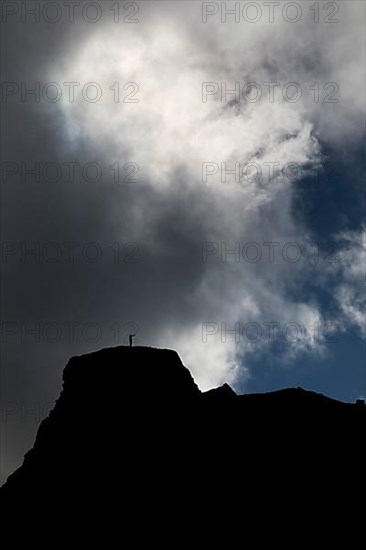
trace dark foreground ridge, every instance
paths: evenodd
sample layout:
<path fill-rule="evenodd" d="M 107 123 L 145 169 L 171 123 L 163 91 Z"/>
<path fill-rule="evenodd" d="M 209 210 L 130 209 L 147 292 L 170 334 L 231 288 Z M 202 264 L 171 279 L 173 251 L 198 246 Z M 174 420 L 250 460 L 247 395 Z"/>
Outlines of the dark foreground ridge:
<path fill-rule="evenodd" d="M 49 506 L 62 506 L 63 511 L 91 510 L 100 517 L 119 511 L 130 526 L 136 521 L 156 523 L 173 515 L 176 521 L 183 514 L 218 513 L 222 515 L 240 499 L 240 511 L 270 506 L 274 514 L 280 494 L 288 511 L 304 505 L 311 497 L 311 515 L 318 506 L 330 505 L 344 492 L 348 493 L 347 503 L 360 491 L 364 478 L 365 457 L 363 447 L 366 410 L 362 404 L 346 404 L 300 389 L 289 389 L 266 394 L 238 395 L 227 385 L 202 393 L 174 350 L 141 347 L 116 347 L 72 358 L 64 369 L 62 392 L 49 416 L 40 425 L 33 448 L 26 455 L 22 466 L 10 476 L 0 492 L 9 510 L 19 510 L 19 503 L 28 503 L 27 513 L 38 502 L 44 514 Z"/>

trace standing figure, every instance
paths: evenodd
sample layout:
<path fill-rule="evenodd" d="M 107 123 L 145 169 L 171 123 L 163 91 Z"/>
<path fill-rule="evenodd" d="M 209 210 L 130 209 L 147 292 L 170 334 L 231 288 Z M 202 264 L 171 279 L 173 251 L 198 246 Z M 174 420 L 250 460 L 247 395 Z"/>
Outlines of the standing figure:
<path fill-rule="evenodd" d="M 129 346 L 132 347 L 133 343 L 133 338 L 137 335 L 135 334 L 130 334 L 129 337 Z"/>

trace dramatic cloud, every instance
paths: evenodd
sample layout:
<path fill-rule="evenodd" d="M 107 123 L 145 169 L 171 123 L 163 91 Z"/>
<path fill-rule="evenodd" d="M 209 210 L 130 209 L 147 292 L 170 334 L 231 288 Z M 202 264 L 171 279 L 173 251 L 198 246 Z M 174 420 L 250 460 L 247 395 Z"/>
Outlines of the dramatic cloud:
<path fill-rule="evenodd" d="M 82 43 L 69 60 L 61 59 L 53 65 L 49 80 L 65 82 L 98 82 L 105 93 L 97 103 L 87 103 L 79 93 L 74 103 L 62 102 L 65 126 L 77 149 L 81 143 L 98 151 L 103 143 L 103 155 L 111 164 L 122 155 L 142 168 L 146 193 L 161 193 L 165 198 L 190 195 L 191 202 L 182 201 L 186 223 L 178 229 L 190 235 L 198 214 L 201 218 L 203 242 L 214 242 L 215 251 L 223 243 L 228 248 L 254 240 L 263 252 L 263 243 L 278 243 L 286 247 L 289 236 L 299 246 L 309 240 L 291 210 L 291 195 L 298 179 L 320 162 L 321 150 L 317 137 L 337 139 L 360 130 L 357 118 L 362 106 L 362 87 L 353 70 L 351 87 L 346 68 L 354 63 L 355 52 L 349 48 L 340 55 L 337 36 L 332 29 L 302 21 L 296 27 L 281 19 L 275 27 L 264 19 L 243 33 L 241 25 L 225 24 L 214 18 L 204 28 L 198 17 L 179 18 L 180 6 L 164 8 L 164 15 L 147 17 L 140 29 L 128 27 L 122 34 L 115 26 L 100 29 Z M 207 263 L 201 271 L 199 287 L 188 284 L 185 291 L 194 294 L 200 313 L 176 311 L 166 319 L 171 337 L 167 340 L 165 324 L 161 319 L 154 338 L 179 348 L 203 388 L 234 377 L 238 364 L 233 342 L 222 342 L 221 332 L 202 342 L 202 323 L 209 321 L 234 325 L 238 321 L 262 322 L 270 318 L 281 324 L 298 323 L 308 332 L 315 322 L 320 323 L 323 318 L 316 303 L 304 304 L 290 290 L 303 278 L 305 262 L 291 263 L 281 254 L 268 269 L 268 261 L 235 263 L 216 266 Z M 157 262 L 169 270 L 160 254 L 162 243 L 169 248 L 172 259 L 177 259 L 176 242 L 161 235 L 163 209 L 139 200 L 140 190 L 129 197 L 128 209 L 135 209 L 132 232 L 137 241 L 147 243 Z M 114 103 L 115 83 L 136 83 L 119 92 L 134 99 L 134 103 Z M 346 35 L 354 34 L 355 15 L 350 9 L 341 28 Z M 262 97 L 255 102 L 249 92 L 245 98 L 242 93 L 249 82 L 256 83 Z M 307 337 L 295 347 L 299 351 L 316 348 Z M 284 177 L 283 168 L 293 163 L 298 167 L 292 177 Z M 226 170 L 240 172 L 240 181 L 232 174 L 223 179 L 223 164 Z M 284 89 L 289 96 L 301 94 L 299 101 L 286 101 Z M 338 100 L 338 88 L 346 93 L 346 102 Z M 202 360 L 205 355 L 211 358 L 210 366 L 205 368 Z M 322 101 L 333 92 L 336 103 Z M 262 177 L 255 179 L 253 172 L 258 166 Z M 346 126 L 343 122 L 345 112 L 352 117 Z M 222 97 L 223 83 L 230 103 Z M 238 97 L 229 92 L 236 86 L 239 91 Z M 187 257 L 187 262 L 194 263 L 198 258 Z M 277 220 L 268 215 L 276 211 Z M 178 330 L 171 332 L 171 326 L 176 324 Z M 241 359 L 245 348 L 243 344 L 240 349 Z M 123 206 L 120 217 L 126 219 Z M 177 286 L 177 296 L 183 290 Z"/>
<path fill-rule="evenodd" d="M 9 248 L 3 265 L 4 303 L 5 336 L 4 402 L 49 403 L 59 393 L 60 371 L 69 355 L 127 341 L 128 333 L 136 331 L 138 343 L 176 348 L 204 390 L 227 381 L 233 384 L 251 377 L 250 360 L 253 353 L 277 353 L 292 362 L 303 353 L 324 354 L 313 329 L 333 321 L 339 330 L 362 325 L 361 282 L 364 267 L 359 230 L 343 233 L 340 249 L 354 251 L 355 262 L 341 251 L 339 267 L 315 267 L 311 260 L 317 237 L 293 206 L 300 181 L 318 177 L 327 158 L 327 145 L 340 149 L 358 142 L 363 133 L 364 83 L 361 69 L 364 65 L 363 2 L 342 3 L 336 24 L 314 23 L 314 14 L 304 7 L 302 19 L 292 24 L 277 16 L 273 24 L 265 17 L 253 24 L 212 16 L 203 24 L 201 2 L 140 2 L 139 24 L 114 24 L 109 16 L 92 25 L 77 18 L 73 24 L 23 24 L 13 18 L 6 27 L 6 45 L 13 58 L 6 66 L 5 80 L 18 83 L 55 82 L 48 95 L 62 89 L 60 101 L 20 101 L 20 93 L 8 97 L 5 124 L 8 132 L 4 160 L 29 167 L 52 162 L 63 168 L 58 182 L 26 175 L 22 185 L 19 172 L 3 181 L 4 241 L 35 249 L 51 242 L 62 249 L 61 261 L 52 262 Z M 5 471 L 12 469 L 35 430 L 35 426 L 22 425 L 10 433 L 14 453 L 6 456 Z M 343 315 L 328 310 L 315 294 L 303 291 L 310 283 L 326 289 L 330 279 L 335 289 L 333 304 Z M 86 259 L 85 244 L 94 242 L 103 252 L 96 262 Z M 95 166 L 85 175 L 82 169 L 89 163 L 97 163 L 103 174 L 92 183 Z M 22 333 L 40 325 L 40 338 Z M 75 260 L 69 261 L 70 242 L 75 244 Z M 74 163 L 75 177 L 70 179 L 70 163 Z M 99 101 L 89 100 L 102 90 Z M 115 103 L 118 82 L 120 101 Z M 75 337 L 68 331 L 74 322 Z M 76 99 L 68 101 L 72 88 Z M 229 93 L 238 86 L 239 95 Z"/>

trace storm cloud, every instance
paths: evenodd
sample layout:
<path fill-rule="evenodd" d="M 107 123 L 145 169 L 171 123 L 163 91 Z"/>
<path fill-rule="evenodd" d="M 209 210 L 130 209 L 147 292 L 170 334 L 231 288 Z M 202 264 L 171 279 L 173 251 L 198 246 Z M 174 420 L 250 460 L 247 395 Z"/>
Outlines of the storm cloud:
<path fill-rule="evenodd" d="M 313 260 L 318 238 L 295 207 L 301 181 L 321 179 L 326 166 L 328 146 L 340 151 L 355 148 L 363 136 L 364 82 L 364 4 L 359 2 L 340 3 L 337 15 L 320 11 L 318 24 L 305 2 L 298 22 L 285 20 L 281 8 L 271 23 L 264 8 L 260 19 L 254 23 L 228 16 L 223 22 L 219 3 L 210 3 L 214 12 L 203 23 L 204 2 L 155 2 L 120 3 L 119 22 L 103 1 L 101 19 L 93 23 L 81 17 L 82 1 L 71 23 L 65 10 L 59 22 L 21 20 L 21 11 L 5 16 L 3 39 L 3 94 L 2 235 L 3 323 L 2 400 L 6 411 L 4 476 L 18 464 L 36 429 L 37 421 L 19 421 L 22 404 L 48 404 L 59 395 L 61 370 L 71 354 L 79 354 L 99 347 L 126 343 L 129 332 L 137 332 L 137 343 L 176 348 L 203 390 L 227 381 L 243 389 L 251 375 L 250 358 L 253 353 L 273 353 L 273 340 L 265 336 L 271 324 L 290 328 L 289 342 L 277 352 L 295 363 L 298 355 L 326 353 L 314 336 L 313 327 L 331 323 L 341 332 L 357 324 L 362 332 L 362 287 L 364 250 L 361 245 L 362 223 L 350 231 L 344 226 L 330 236 L 337 241 L 339 266 L 323 266 Z M 322 289 L 334 283 L 334 303 L 326 309 L 322 300 L 303 291 L 308 282 Z M 301 338 L 290 339 L 295 326 L 303 327 Z M 339 22 L 325 22 L 326 16 Z"/>

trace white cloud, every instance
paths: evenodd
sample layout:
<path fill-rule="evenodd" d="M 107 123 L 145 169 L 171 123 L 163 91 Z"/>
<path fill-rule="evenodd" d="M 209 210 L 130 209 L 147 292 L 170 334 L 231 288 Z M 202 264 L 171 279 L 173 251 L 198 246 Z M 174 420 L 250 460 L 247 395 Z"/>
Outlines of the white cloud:
<path fill-rule="evenodd" d="M 146 18 L 139 26 L 103 29 L 79 47 L 70 60 L 52 68 L 52 79 L 59 81 L 99 82 L 105 92 L 100 103 L 91 104 L 79 99 L 73 104 L 63 102 L 65 123 L 71 135 L 102 149 L 111 161 L 121 158 L 138 163 L 147 185 L 164 194 L 182 183 L 181 172 L 185 173 L 185 184 L 197 192 L 197 201 L 204 201 L 202 220 L 207 227 L 207 239 L 226 242 L 273 241 L 283 243 L 293 234 L 298 241 L 309 240 L 304 228 L 298 226 L 291 210 L 292 182 L 279 175 L 270 183 L 223 184 L 219 178 L 210 178 L 207 184 L 202 184 L 202 162 L 228 163 L 276 162 L 282 167 L 292 161 L 304 168 L 319 161 L 320 150 L 316 134 L 325 139 L 340 140 L 349 135 L 357 135 L 361 126 L 359 115 L 363 105 L 363 90 L 357 65 L 362 59 L 362 24 L 356 3 L 350 3 L 339 26 L 316 25 L 305 19 L 294 26 L 284 22 L 274 25 L 265 22 L 250 26 L 216 23 L 203 26 L 195 6 L 173 2 L 174 8 L 166 3 L 159 17 Z M 208 345 L 202 342 L 201 325 L 204 321 L 235 323 L 240 320 L 260 321 L 277 320 L 281 325 L 293 322 L 309 327 L 322 320 L 318 305 L 295 302 L 290 292 L 304 276 L 303 264 L 291 264 L 281 259 L 275 263 L 208 265 L 198 289 L 194 289 L 200 313 L 194 315 L 185 323 L 177 323 L 180 332 L 157 327 L 156 336 L 162 345 L 170 345 L 182 353 L 183 360 L 191 368 L 203 388 L 235 379 L 238 367 L 236 346 L 217 338 Z M 271 104 L 265 96 L 262 101 L 229 106 L 216 99 L 203 104 L 201 94 L 202 82 L 227 82 L 229 88 L 235 82 L 257 81 L 263 83 L 276 79 L 282 86 L 287 82 L 299 82 L 305 95 L 301 101 L 292 103 L 279 99 Z M 314 103 L 310 87 L 319 80 L 321 84 L 331 81 L 340 85 L 343 101 L 335 104 Z M 108 87 L 116 82 L 136 82 L 139 86 L 139 104 L 114 103 Z M 347 281 L 339 290 L 338 299 L 345 314 L 357 324 L 361 321 L 360 304 Z M 319 350 L 309 335 L 288 353 Z M 137 227 L 133 227 L 136 237 L 146 238 L 151 228 L 144 225 L 144 207 Z M 348 282 L 360 268 L 351 265 L 345 274 Z M 151 245 L 159 247 L 155 234 L 151 232 Z M 268 211 L 263 206 L 271 208 L 272 218 L 268 219 Z M 245 356 L 246 350 L 243 346 L 239 352 Z"/>
<path fill-rule="evenodd" d="M 360 232 L 347 232 L 340 235 L 340 238 L 343 242 L 343 248 L 339 251 L 338 256 L 340 275 L 342 282 L 336 288 L 336 298 L 342 311 L 345 316 L 345 320 L 357 327 L 361 335 L 366 336 L 366 233 L 366 229 Z"/>

